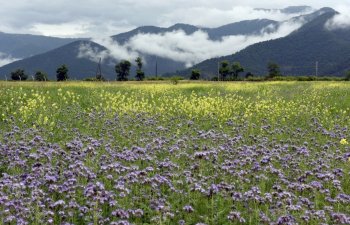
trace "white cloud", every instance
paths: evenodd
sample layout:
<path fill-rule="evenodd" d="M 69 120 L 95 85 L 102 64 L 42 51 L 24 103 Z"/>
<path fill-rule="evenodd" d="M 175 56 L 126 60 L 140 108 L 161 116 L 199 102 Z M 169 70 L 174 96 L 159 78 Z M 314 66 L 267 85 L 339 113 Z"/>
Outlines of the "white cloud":
<path fill-rule="evenodd" d="M 326 23 L 326 28 L 330 30 L 339 29 L 343 29 L 350 28 L 350 6 L 346 6 L 345 5 L 341 6 L 337 6 L 336 9 L 339 13 L 339 14 L 335 16 Z"/>
<path fill-rule="evenodd" d="M 79 57 L 86 57 L 96 62 L 96 56 L 106 59 L 108 56 L 118 60 L 125 59 L 132 61 L 140 54 L 149 54 L 174 60 L 179 62 L 183 62 L 187 66 L 191 66 L 202 61 L 210 58 L 232 54 L 243 49 L 252 44 L 268 40 L 284 37 L 302 26 L 302 22 L 283 22 L 274 33 L 263 32 L 259 35 L 254 35 L 246 36 L 242 35 L 228 36 L 219 41 L 210 40 L 207 33 L 202 31 L 198 31 L 190 35 L 186 35 L 184 31 L 180 30 L 161 34 L 138 34 L 130 39 L 129 41 L 122 46 L 111 40 L 92 40 L 106 47 L 108 50 L 100 52 L 90 46 L 83 45 L 80 50 Z"/>
<path fill-rule="evenodd" d="M 265 10 L 256 10 L 255 8 L 248 6 L 234 6 L 223 9 L 212 7 L 214 8 L 202 7 L 196 7 L 192 8 L 182 9 L 175 10 L 168 14 L 161 15 L 157 23 L 167 26 L 171 25 L 178 22 L 209 27 L 214 27 L 224 25 L 229 23 L 238 22 L 243 20 L 264 19 L 268 19 L 278 21 L 284 21 L 289 19 L 293 17 L 301 15 L 301 13 L 293 14 L 287 14 L 283 13 L 279 10 L 263 11 Z M 310 13 L 312 11 L 306 11 L 302 14 Z"/>
<path fill-rule="evenodd" d="M 90 28 L 90 24 L 86 22 L 77 21 L 75 22 L 71 22 L 56 24 L 45 24 L 41 23 L 37 24 L 34 24 L 31 29 L 34 33 L 39 33 L 43 35 L 49 36 L 66 37 L 75 37 L 86 34 Z"/>
<path fill-rule="evenodd" d="M 250 0 L 241 1 L 235 0 L 195 0 L 191 1 L 181 0 L 173 0 L 169 1 L 159 0 L 118 0 L 114 1 L 108 0 L 57 0 L 53 1 L 41 0 L 34 0 L 28 1 L 18 0 L 2 1 L 0 9 L 0 30 L 6 32 L 42 34 L 58 36 L 72 36 L 87 37 L 96 36 L 93 34 L 102 34 L 105 36 L 113 35 L 127 31 L 132 28 L 144 25 L 169 26 L 179 22 L 211 27 L 248 19 L 266 18 L 280 21 L 287 19 L 292 15 L 286 15 L 278 11 L 268 12 L 253 10 L 257 7 L 270 8 L 284 8 L 291 4 L 296 5 L 303 5 L 307 4 L 315 8 L 319 8 L 325 6 L 334 6 L 338 4 L 350 4 L 350 0 L 327 0 L 323 1 L 311 0 L 306 2 L 301 0 L 291 2 L 286 0 L 260 0 L 262 1 Z"/>
<path fill-rule="evenodd" d="M 1 52 L 0 53 L 0 67 L 13 62 L 19 60 L 21 60 L 17 58 L 13 58 L 13 57 Z"/>
<path fill-rule="evenodd" d="M 102 61 L 107 60 L 111 58 L 116 60 L 118 61 L 123 60 L 127 60 L 132 61 L 140 55 L 137 52 L 132 49 L 128 48 L 128 46 L 122 46 L 120 45 L 111 38 L 96 38 L 92 40 L 106 48 L 106 50 L 100 51 L 97 47 L 93 47 L 89 44 L 82 44 L 79 49 L 78 57 L 81 58 L 86 58 L 92 61 L 97 62 L 98 62 L 101 57 Z"/>

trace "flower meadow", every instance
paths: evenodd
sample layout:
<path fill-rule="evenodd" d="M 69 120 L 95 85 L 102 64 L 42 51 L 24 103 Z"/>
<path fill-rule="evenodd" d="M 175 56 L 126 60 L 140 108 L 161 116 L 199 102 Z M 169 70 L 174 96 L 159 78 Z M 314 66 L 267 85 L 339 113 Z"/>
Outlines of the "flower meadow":
<path fill-rule="evenodd" d="M 350 90 L 350 84 L 345 82 L 264 82 L 260 83 L 230 82 L 181 82 L 176 85 L 164 82 L 86 83 L 82 82 L 52 83 L 27 83 L 1 82 L 0 87 L 0 224 L 177 224 L 181 225 L 242 224 L 350 224 Z"/>

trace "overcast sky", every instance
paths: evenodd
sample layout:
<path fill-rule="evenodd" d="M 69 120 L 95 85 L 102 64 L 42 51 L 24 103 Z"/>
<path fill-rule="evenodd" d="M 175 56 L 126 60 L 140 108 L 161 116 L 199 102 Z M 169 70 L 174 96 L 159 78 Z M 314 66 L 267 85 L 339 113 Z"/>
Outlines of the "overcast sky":
<path fill-rule="evenodd" d="M 292 5 L 308 5 L 317 9 L 326 6 L 334 8 L 337 10 L 350 6 L 350 0 L 313 0 L 309 1 L 301 0 L 292 1 L 280 0 L 246 0 L 242 1 L 230 0 L 194 0 L 190 1 L 186 0 L 55 0 L 51 1 L 47 0 L 13 0 L 9 1 L 2 1 L 0 5 L 0 31 L 12 33 L 27 33 L 66 37 L 85 37 L 114 35 L 142 25 L 169 26 L 176 23 L 186 23 L 209 27 L 213 27 L 247 19 L 266 18 L 277 20 L 283 20 L 286 16 L 276 13 L 272 14 L 258 13 L 252 9 L 256 8 L 283 8 Z"/>

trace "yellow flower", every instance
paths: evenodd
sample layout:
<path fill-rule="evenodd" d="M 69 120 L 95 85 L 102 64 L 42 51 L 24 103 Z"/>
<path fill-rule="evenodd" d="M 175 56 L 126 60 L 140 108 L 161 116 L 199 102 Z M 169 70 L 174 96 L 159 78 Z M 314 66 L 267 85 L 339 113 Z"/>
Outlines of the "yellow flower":
<path fill-rule="evenodd" d="M 345 145 L 349 144 L 347 140 L 345 139 L 341 139 L 340 142 L 340 144 Z"/>

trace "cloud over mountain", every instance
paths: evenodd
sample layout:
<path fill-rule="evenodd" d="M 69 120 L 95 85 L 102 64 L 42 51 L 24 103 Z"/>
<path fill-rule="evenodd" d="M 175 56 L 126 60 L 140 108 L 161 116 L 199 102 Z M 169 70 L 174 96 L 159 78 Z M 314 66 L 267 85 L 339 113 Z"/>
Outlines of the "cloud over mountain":
<path fill-rule="evenodd" d="M 336 10 L 340 13 L 336 15 L 326 23 L 326 28 L 331 30 L 338 29 L 345 29 L 349 28 L 350 30 L 350 6 L 344 6 L 339 6 Z"/>
<path fill-rule="evenodd" d="M 197 31 L 192 34 L 186 34 L 184 31 L 180 30 L 158 34 L 150 34 L 140 33 L 134 36 L 129 40 L 125 44 L 121 45 L 111 39 L 93 39 L 93 41 L 107 48 L 106 50 L 98 52 L 97 50 L 85 45 L 80 47 L 79 57 L 86 57 L 94 61 L 99 58 L 105 59 L 109 57 L 117 60 L 126 59 L 133 61 L 137 56 L 145 54 L 165 58 L 184 63 L 188 67 L 207 59 L 219 56 L 232 54 L 243 49 L 252 44 L 264 41 L 283 37 L 289 34 L 303 25 L 303 20 L 297 21 L 289 21 L 281 23 L 278 27 L 274 27 L 274 32 L 269 32 L 271 29 L 262 29 L 259 34 L 249 35 L 236 35 L 226 36 L 219 40 L 211 40 L 206 32 L 201 30 Z"/>
<path fill-rule="evenodd" d="M 2 66 L 18 60 L 20 59 L 16 58 L 15 58 L 4 53 L 0 52 L 0 67 Z"/>

